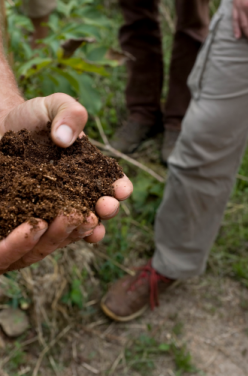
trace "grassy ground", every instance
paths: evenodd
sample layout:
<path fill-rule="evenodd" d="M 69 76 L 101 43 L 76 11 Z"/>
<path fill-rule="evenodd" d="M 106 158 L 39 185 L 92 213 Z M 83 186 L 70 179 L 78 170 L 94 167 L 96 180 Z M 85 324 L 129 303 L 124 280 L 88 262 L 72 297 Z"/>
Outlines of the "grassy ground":
<path fill-rule="evenodd" d="M 137 375 L 172 376 L 200 374 L 214 376 L 219 364 L 223 364 L 218 374 L 241 376 L 248 375 L 244 360 L 248 349 L 239 343 L 247 343 L 248 277 L 248 254 L 247 250 L 248 232 L 248 150 L 244 156 L 237 181 L 228 205 L 218 237 L 211 252 L 206 275 L 173 288 L 169 294 L 161 299 L 161 308 L 134 323 L 123 325 L 111 324 L 99 311 L 98 302 L 110 283 L 123 275 L 126 268 L 140 263 L 151 256 L 153 251 L 153 227 L 155 214 L 163 195 L 163 185 L 143 171 L 123 161 L 119 161 L 134 183 L 134 195 L 123 204 L 117 218 L 107 223 L 107 236 L 100 245 L 89 246 L 81 242 L 59 251 L 39 264 L 18 272 L 9 273 L 0 280 L 0 286 L 4 291 L 0 301 L 2 309 L 10 306 L 14 308 L 19 307 L 27 313 L 32 327 L 22 336 L 13 340 L 0 331 L 0 375 L 6 376 L 37 375 L 81 376 L 94 374 L 107 375 Z M 98 113 L 107 136 L 111 137 L 117 127 L 126 116 L 124 97 L 126 74 L 124 65 L 111 70 L 108 77 L 93 77 L 103 104 Z M 165 81 L 162 100 L 166 99 L 172 30 L 174 16 L 173 1 L 164 0 L 161 10 L 165 71 Z M 160 162 L 161 136 L 145 142 L 133 157 L 145 164 L 165 178 L 167 172 Z M 106 1 L 104 12 L 113 20 L 110 33 L 105 34 L 105 44 L 117 46 L 117 31 L 122 20 L 115 1 Z M 90 116 L 87 131 L 90 137 L 101 140 L 93 116 Z M 21 83 L 28 96 L 35 94 L 37 83 L 34 78 L 31 89 Z M 238 334 L 232 338 L 233 345 L 227 341 L 235 329 Z M 217 2 L 211 2 L 211 11 L 216 10 Z M 233 353 L 237 359 L 232 361 Z"/>

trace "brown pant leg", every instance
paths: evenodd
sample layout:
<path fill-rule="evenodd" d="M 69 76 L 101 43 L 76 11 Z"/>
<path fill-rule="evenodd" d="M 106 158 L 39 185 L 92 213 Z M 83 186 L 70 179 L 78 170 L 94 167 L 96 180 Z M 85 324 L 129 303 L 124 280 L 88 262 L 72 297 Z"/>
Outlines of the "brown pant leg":
<path fill-rule="evenodd" d="M 127 63 L 128 73 L 128 80 L 126 90 L 126 101 L 130 119 L 146 124 L 153 125 L 161 121 L 161 114 L 160 101 L 163 78 L 163 61 L 161 37 L 160 28 L 158 18 L 158 8 L 159 0 L 119 0 L 120 5 L 125 19 L 125 24 L 120 28 L 119 38 L 122 49 L 129 52 L 134 56 L 135 60 L 131 60 Z"/>
<path fill-rule="evenodd" d="M 187 110 L 190 100 L 190 92 L 187 86 L 187 79 L 195 62 L 198 52 L 208 33 L 209 17 L 209 0 L 176 0 L 176 7 L 177 19 L 176 30 L 174 38 L 170 69 L 169 90 L 165 108 L 165 116 L 164 123 L 166 129 L 179 130 L 181 129 L 181 122 Z"/>

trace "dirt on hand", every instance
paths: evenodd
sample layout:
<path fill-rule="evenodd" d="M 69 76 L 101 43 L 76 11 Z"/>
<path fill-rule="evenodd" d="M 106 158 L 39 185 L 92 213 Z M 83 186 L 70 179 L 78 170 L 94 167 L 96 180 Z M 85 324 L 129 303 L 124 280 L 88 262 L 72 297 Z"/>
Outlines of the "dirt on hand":
<path fill-rule="evenodd" d="M 62 213 L 66 215 L 74 211 L 82 214 L 85 220 L 91 211 L 95 214 L 95 205 L 100 196 L 113 196 L 113 189 L 112 184 L 118 179 L 124 176 L 121 168 L 114 159 L 104 156 L 95 146 L 91 144 L 86 136 L 81 139 L 77 139 L 73 145 L 66 149 L 56 146 L 49 137 L 49 130 L 34 134 L 25 129 L 15 133 L 9 130 L 0 141 L 0 241 L 4 238 L 15 228 L 27 220 L 34 226 L 37 222 L 36 217 L 51 223 L 56 216 Z"/>

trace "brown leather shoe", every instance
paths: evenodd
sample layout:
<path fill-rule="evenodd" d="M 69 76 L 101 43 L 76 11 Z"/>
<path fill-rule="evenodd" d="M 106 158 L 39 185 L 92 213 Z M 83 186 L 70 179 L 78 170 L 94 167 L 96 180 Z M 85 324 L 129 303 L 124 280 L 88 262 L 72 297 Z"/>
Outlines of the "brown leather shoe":
<path fill-rule="evenodd" d="M 167 163 L 167 161 L 175 146 L 177 140 L 180 134 L 180 131 L 176 130 L 166 130 L 164 133 L 163 143 L 162 148 L 162 160 L 166 165 Z"/>
<path fill-rule="evenodd" d="M 150 125 L 144 124 L 139 123 L 131 120 L 126 121 L 117 131 L 114 136 L 111 142 L 110 142 L 112 147 L 124 153 L 131 153 L 135 151 L 141 143 L 143 141 L 150 136 L 154 127 Z"/>
<path fill-rule="evenodd" d="M 143 314 L 143 313 L 148 307 L 150 302 L 151 309 L 153 309 L 159 305 L 158 296 L 158 290 L 165 289 L 169 287 L 173 281 L 172 280 L 161 275 L 153 268 L 150 260 L 146 265 L 137 269 L 135 276 L 127 276 L 121 279 L 111 286 L 111 287 L 107 293 L 103 298 L 101 302 L 101 308 L 107 316 L 116 321 L 124 322 L 132 320 Z"/>

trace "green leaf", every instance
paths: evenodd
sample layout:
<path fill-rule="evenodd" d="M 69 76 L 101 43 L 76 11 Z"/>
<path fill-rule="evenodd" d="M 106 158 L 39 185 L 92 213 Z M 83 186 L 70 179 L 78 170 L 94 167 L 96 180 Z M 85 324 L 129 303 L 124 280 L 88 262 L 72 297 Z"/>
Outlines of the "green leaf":
<path fill-rule="evenodd" d="M 166 343 L 163 343 L 159 345 L 158 348 L 160 351 L 166 352 L 170 351 L 171 347 L 171 345 Z"/>
<path fill-rule="evenodd" d="M 80 58 L 70 58 L 68 59 L 59 59 L 59 63 L 70 67 L 74 69 L 79 71 L 86 72 L 94 73 L 98 74 L 102 76 L 108 77 L 109 75 L 107 71 L 106 71 L 104 67 L 89 63 Z"/>
<path fill-rule="evenodd" d="M 37 57 L 21 65 L 18 70 L 18 74 L 19 78 L 21 76 L 30 77 L 37 73 L 42 69 L 52 63 L 52 59 L 48 58 L 45 58 Z"/>
<path fill-rule="evenodd" d="M 81 104 L 83 104 L 89 113 L 96 115 L 99 111 L 101 108 L 102 104 L 100 95 L 96 88 L 94 86 L 94 82 L 92 78 L 88 75 L 86 74 L 78 74 L 75 72 L 71 72 L 78 81 L 80 86 L 79 93 L 79 100 Z"/>
<path fill-rule="evenodd" d="M 104 60 L 104 56 L 106 55 L 108 48 L 104 46 L 102 46 L 100 47 L 94 48 L 90 50 L 87 54 L 87 60 L 92 61 L 98 63 L 100 61 Z"/>
<path fill-rule="evenodd" d="M 67 4 L 63 3 L 65 2 L 60 1 L 58 2 L 57 7 L 57 11 L 63 14 L 64 16 L 69 17 L 71 13 L 72 9 L 78 5 L 76 1 L 72 0 Z"/>
<path fill-rule="evenodd" d="M 56 92 L 59 92 L 67 94 L 73 96 L 77 95 L 77 93 L 72 87 L 68 80 L 64 77 L 54 72 L 51 72 L 51 74 L 47 74 L 47 71 L 45 75 L 39 76 L 40 86 L 43 95 L 47 96 Z"/>
<path fill-rule="evenodd" d="M 97 40 L 101 39 L 101 35 L 99 31 L 99 27 L 96 27 L 92 25 L 82 24 L 80 25 L 78 25 L 69 31 L 76 37 L 90 36 L 94 36 Z"/>
<path fill-rule="evenodd" d="M 68 72 L 61 70 L 63 69 L 53 67 L 50 69 L 56 73 L 56 74 L 61 76 L 65 78 L 70 84 L 73 89 L 78 93 L 79 91 L 79 84 L 75 77 Z"/>
<path fill-rule="evenodd" d="M 30 19 L 27 17 L 23 15 L 17 14 L 11 14 L 8 18 L 8 27 L 10 34 L 11 34 L 13 30 L 19 29 L 21 28 L 27 30 L 27 31 L 32 32 L 34 31 L 34 28 Z"/>
<path fill-rule="evenodd" d="M 83 17 L 84 22 L 88 23 L 89 24 L 94 25 L 98 27 L 108 27 L 110 26 L 112 22 L 105 16 L 97 10 L 93 8 L 91 7 L 93 6 L 84 6 L 80 11 L 80 16 Z"/>
<path fill-rule="evenodd" d="M 83 298 L 81 290 L 81 281 L 78 279 L 73 279 L 72 283 L 72 287 L 70 295 L 72 303 L 76 304 L 79 308 L 82 308 Z"/>

